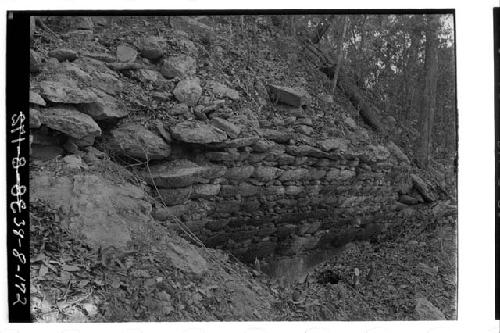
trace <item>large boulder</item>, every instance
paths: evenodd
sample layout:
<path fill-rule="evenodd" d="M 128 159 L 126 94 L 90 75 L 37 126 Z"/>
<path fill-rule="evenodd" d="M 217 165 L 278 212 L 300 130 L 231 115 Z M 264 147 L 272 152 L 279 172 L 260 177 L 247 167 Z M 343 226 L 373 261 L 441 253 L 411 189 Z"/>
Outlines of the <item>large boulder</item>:
<path fill-rule="evenodd" d="M 106 146 L 113 152 L 119 155 L 145 160 L 154 160 L 163 159 L 169 156 L 171 151 L 170 146 L 159 136 L 137 123 L 129 123 L 120 126 L 110 131 L 105 137 Z"/>
<path fill-rule="evenodd" d="M 177 85 L 173 92 L 176 98 L 180 103 L 184 103 L 190 106 L 195 106 L 200 98 L 202 94 L 202 89 L 198 78 L 193 79 L 185 79 L 180 81 Z"/>
<path fill-rule="evenodd" d="M 62 227 L 72 234 L 76 239 L 80 239 L 91 247 L 104 249 L 112 247 L 120 253 L 134 248 L 137 243 L 154 245 L 165 260 L 181 271 L 198 276 L 208 270 L 208 264 L 197 248 L 175 234 L 160 226 L 151 219 L 152 207 L 143 188 L 129 183 L 125 183 L 118 177 L 114 180 L 112 175 L 80 174 L 69 176 L 63 176 L 47 171 L 33 172 L 30 182 L 30 200 L 34 202 L 41 200 L 58 211 Z"/>
<path fill-rule="evenodd" d="M 196 72 L 196 61 L 192 57 L 185 55 L 178 55 L 169 57 L 163 60 L 162 65 L 160 71 L 165 78 L 170 79 L 177 77 L 182 78 L 193 76 Z"/>
<path fill-rule="evenodd" d="M 118 106 L 116 99 L 111 96 L 104 94 L 102 94 L 100 98 L 96 101 L 92 103 L 88 103 L 80 104 L 77 106 L 80 111 L 91 116 L 94 120 L 106 122 L 110 123 L 114 123 L 128 115 L 128 113 L 125 109 Z"/>
<path fill-rule="evenodd" d="M 266 87 L 271 101 L 284 104 L 291 106 L 298 107 L 309 104 L 311 98 L 308 93 L 304 90 L 300 88 L 293 88 L 285 87 L 274 85 L 267 85 Z"/>
<path fill-rule="evenodd" d="M 76 81 L 68 78 L 61 78 L 56 81 L 46 80 L 39 82 L 38 87 L 40 94 L 44 99 L 53 103 L 75 104 L 86 103 L 91 103 L 97 101 L 98 97 L 95 92 L 88 88 L 79 88 Z"/>
<path fill-rule="evenodd" d="M 53 107 L 44 109 L 40 114 L 40 119 L 41 123 L 50 128 L 56 130 L 76 139 L 81 139 L 85 137 L 95 137 L 101 135 L 101 130 L 97 123 L 89 116 L 80 112 L 75 108 L 71 106 L 61 106 L 59 107 Z"/>
<path fill-rule="evenodd" d="M 226 169 L 224 167 L 208 166 L 202 166 L 187 160 L 177 160 L 152 166 L 150 168 L 147 172 L 144 172 L 144 177 L 148 183 L 159 188 L 180 188 L 187 187 L 193 184 L 206 182 L 204 180 L 217 178 L 224 174 Z"/>
<path fill-rule="evenodd" d="M 77 76 L 79 80 L 83 82 L 86 86 L 90 86 L 101 90 L 109 94 L 114 95 L 123 88 L 123 82 L 118 77 L 118 75 L 101 61 L 89 58 L 81 58 L 72 63 L 67 63 L 63 64 L 63 69 L 67 72 L 71 72 Z"/>
<path fill-rule="evenodd" d="M 185 121 L 176 125 L 171 128 L 170 132 L 173 138 L 179 141 L 190 143 L 202 144 L 215 143 L 219 143 L 227 139 L 226 133 L 218 128 L 210 124 L 199 121 Z"/>
<path fill-rule="evenodd" d="M 151 204 L 147 201 L 145 192 L 140 188 L 130 184 L 117 184 L 98 175 L 81 174 L 70 176 L 51 175 L 47 173 L 34 173 L 30 180 L 30 201 L 41 199 L 55 208 L 59 208 L 62 225 L 77 238 L 82 238 L 91 245 L 97 247 L 106 247 L 113 246 L 119 248 L 126 248 L 132 240 L 134 233 L 138 231 L 148 219 L 152 209 Z"/>

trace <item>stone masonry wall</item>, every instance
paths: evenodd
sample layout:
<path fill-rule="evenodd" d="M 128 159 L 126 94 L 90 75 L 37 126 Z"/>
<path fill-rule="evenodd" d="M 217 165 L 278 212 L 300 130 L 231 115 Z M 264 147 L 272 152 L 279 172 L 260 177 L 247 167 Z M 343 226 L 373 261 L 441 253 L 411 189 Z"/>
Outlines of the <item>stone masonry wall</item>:
<path fill-rule="evenodd" d="M 264 141 L 257 141 L 248 149 L 227 149 L 220 151 L 197 152 L 194 156 L 198 164 L 185 160 L 161 164 L 160 168 L 152 167 L 152 174 L 166 208 L 158 208 L 155 212 L 157 218 L 161 220 L 172 214 L 182 219 L 189 227 L 208 246 L 228 249 L 244 261 L 273 257 L 292 256 L 315 248 L 323 235 L 329 230 L 341 234 L 349 230 L 350 224 L 357 216 L 363 222 L 388 223 L 395 215 L 400 184 L 398 177 L 399 166 L 384 147 L 379 146 L 361 153 L 349 150 L 328 152 L 311 146 L 278 144 L 266 151 L 259 149 Z M 379 221 L 378 216 L 385 218 Z"/>

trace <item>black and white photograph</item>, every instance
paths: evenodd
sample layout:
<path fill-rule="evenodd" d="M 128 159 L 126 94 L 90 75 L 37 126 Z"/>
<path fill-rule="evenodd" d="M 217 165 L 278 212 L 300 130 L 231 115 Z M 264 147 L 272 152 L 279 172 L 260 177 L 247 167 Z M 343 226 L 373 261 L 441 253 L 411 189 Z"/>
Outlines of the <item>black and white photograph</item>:
<path fill-rule="evenodd" d="M 254 11 L 247 12 L 119 13 L 97 11 L 75 15 L 41 11 L 29 17 L 29 164 L 29 299 L 30 321 L 38 323 L 355 321 L 430 321 L 457 320 L 458 260 L 458 130 L 455 19 L 455 10 Z"/>

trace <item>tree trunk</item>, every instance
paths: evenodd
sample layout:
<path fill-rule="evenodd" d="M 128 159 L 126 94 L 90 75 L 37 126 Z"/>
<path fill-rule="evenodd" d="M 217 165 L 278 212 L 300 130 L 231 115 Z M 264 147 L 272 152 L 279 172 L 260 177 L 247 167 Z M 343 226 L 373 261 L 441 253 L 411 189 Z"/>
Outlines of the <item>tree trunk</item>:
<path fill-rule="evenodd" d="M 376 107 L 367 102 L 357 87 L 353 84 L 348 82 L 348 80 L 344 80 L 340 76 L 339 85 L 344 92 L 348 97 L 352 104 L 359 109 L 359 112 L 363 120 L 371 127 L 376 131 L 382 134 L 386 131 L 378 116 L 376 111 Z"/>
<path fill-rule="evenodd" d="M 338 79 L 340 68 L 342 64 L 344 50 L 343 52 L 343 45 L 345 37 L 348 24 L 348 16 L 344 17 L 342 33 L 341 37 L 339 41 L 339 46 L 337 58 L 337 65 L 335 69 L 335 72 L 333 80 L 332 95 L 333 96 L 334 94 Z"/>
<path fill-rule="evenodd" d="M 422 95 L 420 114 L 420 138 L 416 156 L 418 165 L 422 168 L 428 168 L 432 152 L 432 132 L 434 121 L 436 102 L 437 74 L 438 64 L 438 54 L 437 50 L 438 44 L 438 38 L 439 16 L 433 15 L 428 17 L 426 33 L 425 58 L 425 64 L 424 69 L 425 75 L 423 97 Z"/>

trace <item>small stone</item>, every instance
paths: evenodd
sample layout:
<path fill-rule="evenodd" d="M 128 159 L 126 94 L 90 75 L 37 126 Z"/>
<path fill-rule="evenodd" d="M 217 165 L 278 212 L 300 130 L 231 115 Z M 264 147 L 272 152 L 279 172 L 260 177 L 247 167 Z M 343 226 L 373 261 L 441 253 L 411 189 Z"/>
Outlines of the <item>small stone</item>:
<path fill-rule="evenodd" d="M 137 57 L 138 53 L 135 49 L 127 45 L 123 44 L 122 44 L 117 47 L 116 52 L 116 57 L 120 63 L 130 63 L 135 61 Z"/>
<path fill-rule="evenodd" d="M 53 159 L 64 154 L 64 150 L 63 148 L 59 146 L 49 145 L 48 146 L 44 145 L 32 145 L 31 153 L 30 157 L 38 160 L 45 161 Z"/>
<path fill-rule="evenodd" d="M 336 150 L 342 151 L 346 151 L 348 146 L 348 142 L 350 142 L 346 139 L 340 138 L 331 138 L 318 142 L 320 148 L 325 151 Z"/>
<path fill-rule="evenodd" d="M 408 164 L 410 164 L 410 161 L 406 154 L 402 151 L 400 147 L 395 144 L 394 142 L 390 141 L 387 145 L 387 147 L 392 154 L 401 162 Z"/>
<path fill-rule="evenodd" d="M 162 57 L 164 53 L 161 45 L 164 41 L 164 39 L 157 37 L 150 36 L 143 39 L 140 43 L 139 49 L 141 53 L 141 56 L 147 59 L 152 60 L 156 60 Z"/>
<path fill-rule="evenodd" d="M 274 85 L 267 85 L 266 88 L 270 97 L 271 101 L 286 104 L 292 106 L 298 107 L 309 104 L 311 98 L 306 91 L 300 88 L 291 88 Z"/>
<path fill-rule="evenodd" d="M 221 188 L 221 184 L 197 184 L 193 185 L 193 190 L 191 196 L 191 198 L 209 198 L 215 196 L 219 194 Z"/>
<path fill-rule="evenodd" d="M 211 80 L 212 81 L 208 81 L 207 85 L 212 91 L 214 93 L 216 97 L 227 97 L 233 100 L 238 100 L 239 98 L 239 94 L 237 91 L 227 87 L 227 86 L 218 82 Z"/>
<path fill-rule="evenodd" d="M 64 144 L 63 147 L 65 150 L 67 152 L 71 154 L 76 154 L 80 152 L 78 145 L 72 140 L 68 139 Z"/>
<path fill-rule="evenodd" d="M 169 57 L 163 60 L 162 65 L 160 71 L 163 76 L 168 79 L 172 79 L 177 77 L 182 78 L 193 76 L 196 72 L 196 61 L 192 57 L 185 55 L 180 55 Z"/>
<path fill-rule="evenodd" d="M 301 125 L 297 127 L 298 132 L 307 135 L 311 135 L 314 131 L 314 129 L 312 127 L 304 125 Z"/>
<path fill-rule="evenodd" d="M 158 101 L 165 102 L 170 100 L 172 95 L 170 93 L 161 91 L 153 91 L 151 94 L 152 98 Z"/>
<path fill-rule="evenodd" d="M 422 196 L 426 202 L 433 202 L 436 200 L 435 196 L 429 189 L 427 185 L 423 180 L 422 178 L 415 174 L 411 174 L 412 181 L 414 186 Z"/>
<path fill-rule="evenodd" d="M 302 192 L 303 191 L 303 187 L 296 186 L 292 185 L 285 187 L 285 193 L 288 195 L 296 195 Z"/>
<path fill-rule="evenodd" d="M 418 246 L 419 244 L 419 242 L 415 240 L 409 240 L 407 244 L 412 247 Z"/>
<path fill-rule="evenodd" d="M 198 183 L 203 179 L 214 179 L 223 175 L 226 170 L 224 167 L 208 166 L 202 166 L 187 160 L 176 160 L 152 166 L 150 168 L 151 173 L 148 172 L 144 173 L 144 178 L 149 184 L 157 186 L 159 188 L 178 188 L 187 187 L 193 184 Z"/>
<path fill-rule="evenodd" d="M 399 201 L 407 205 L 415 205 L 419 203 L 419 200 L 409 195 L 402 195 L 399 197 Z"/>
<path fill-rule="evenodd" d="M 76 51 L 70 49 L 64 48 L 59 48 L 49 52 L 47 56 L 55 58 L 60 62 L 69 61 L 74 61 L 78 56 Z"/>
<path fill-rule="evenodd" d="M 30 90 L 29 95 L 29 103 L 41 106 L 46 106 L 46 102 L 45 101 L 39 94 L 35 92 Z"/>
<path fill-rule="evenodd" d="M 29 127 L 32 128 L 39 128 L 41 125 L 40 117 L 40 113 L 38 110 L 30 108 L 29 111 Z"/>
<path fill-rule="evenodd" d="M 279 168 L 273 167 L 264 166 L 260 166 L 255 169 L 255 170 L 252 176 L 253 177 L 265 182 L 271 181 L 277 177 L 277 173 L 281 170 Z"/>
<path fill-rule="evenodd" d="M 31 49 L 30 50 L 30 73 L 36 73 L 40 72 L 41 68 L 41 59 L 38 53 Z"/>
<path fill-rule="evenodd" d="M 200 98 L 202 94 L 202 89 L 199 82 L 199 79 L 185 79 L 180 81 L 177 85 L 173 92 L 177 100 L 182 103 L 185 103 L 190 106 L 195 106 Z"/>
<path fill-rule="evenodd" d="M 117 62 L 117 61 L 116 57 L 111 54 L 100 52 L 84 52 L 82 55 L 82 56 L 94 59 L 107 63 L 112 63 Z"/>
<path fill-rule="evenodd" d="M 165 128 L 164 123 L 160 120 L 157 120 L 153 121 L 153 129 L 166 141 L 164 142 L 170 143 L 172 142 L 172 138 L 170 134 Z"/>
<path fill-rule="evenodd" d="M 225 172 L 225 177 L 232 180 L 237 180 L 239 181 L 244 180 L 250 177 L 254 173 L 255 167 L 250 165 L 248 166 L 240 166 L 227 169 L 226 174 Z"/>
<path fill-rule="evenodd" d="M 154 83 L 159 81 L 163 79 L 162 75 L 158 72 L 154 70 L 146 69 L 140 69 L 138 70 L 133 72 L 133 77 L 144 83 Z"/>
<path fill-rule="evenodd" d="M 198 121 L 186 121 L 178 124 L 172 127 L 170 132 L 171 132 L 173 138 L 179 141 L 191 143 L 203 144 L 212 143 L 219 143 L 227 139 L 227 136 L 225 132 L 209 124 Z"/>
<path fill-rule="evenodd" d="M 307 178 L 309 174 L 309 170 L 300 168 L 296 169 L 285 170 L 278 179 L 281 181 L 294 181 L 301 180 Z"/>
<path fill-rule="evenodd" d="M 444 314 L 435 306 L 425 298 L 421 297 L 416 299 L 416 311 L 418 316 L 420 320 L 445 320 L 446 318 Z"/>
<path fill-rule="evenodd" d="M 267 139 L 281 144 L 285 144 L 289 142 L 291 138 L 292 137 L 290 133 L 286 131 L 275 130 L 271 129 L 265 129 L 263 130 L 262 131 L 262 135 Z"/>
<path fill-rule="evenodd" d="M 182 204 L 186 202 L 190 197 L 192 192 L 192 187 L 184 187 L 186 188 L 164 189 L 160 189 L 158 190 L 160 194 L 163 203 L 168 206 L 172 206 Z"/>
<path fill-rule="evenodd" d="M 74 155 L 67 155 L 62 159 L 66 164 L 67 167 L 71 169 L 80 169 L 84 167 L 84 163 L 81 158 L 80 156 Z"/>
<path fill-rule="evenodd" d="M 177 104 L 172 107 L 169 111 L 170 114 L 175 115 L 180 115 L 187 114 L 189 111 L 189 107 L 187 104 L 181 103 L 183 104 Z"/>
<path fill-rule="evenodd" d="M 354 130 L 357 128 L 357 125 L 355 121 L 351 117 L 347 117 L 345 118 L 344 119 L 344 123 L 349 127 Z"/>
<path fill-rule="evenodd" d="M 273 142 L 260 139 L 252 145 L 253 150 L 258 153 L 261 153 L 266 152 L 272 149 L 272 148 L 277 145 Z"/>
<path fill-rule="evenodd" d="M 227 133 L 229 137 L 234 139 L 235 138 L 240 134 L 241 130 L 241 128 L 233 123 L 224 119 L 218 117 L 214 117 L 213 119 L 212 117 L 212 123 L 213 125 Z"/>
<path fill-rule="evenodd" d="M 94 28 L 94 24 L 91 17 L 89 16 L 64 16 L 63 19 L 61 23 L 66 25 L 73 29 L 91 30 Z"/>

